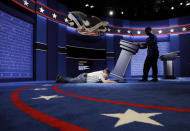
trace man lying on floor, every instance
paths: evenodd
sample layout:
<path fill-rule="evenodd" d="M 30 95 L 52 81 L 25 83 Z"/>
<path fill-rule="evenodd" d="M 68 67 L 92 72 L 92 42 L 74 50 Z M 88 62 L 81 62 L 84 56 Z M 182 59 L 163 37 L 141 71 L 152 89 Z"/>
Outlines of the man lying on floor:
<path fill-rule="evenodd" d="M 72 78 L 67 77 L 63 77 L 59 75 L 57 75 L 56 80 L 57 83 L 100 83 L 98 82 L 107 83 L 118 83 L 115 81 L 109 80 L 107 79 L 110 73 L 109 69 L 106 68 L 106 69 L 99 71 L 89 73 L 85 73 L 81 74 L 76 77 Z"/>

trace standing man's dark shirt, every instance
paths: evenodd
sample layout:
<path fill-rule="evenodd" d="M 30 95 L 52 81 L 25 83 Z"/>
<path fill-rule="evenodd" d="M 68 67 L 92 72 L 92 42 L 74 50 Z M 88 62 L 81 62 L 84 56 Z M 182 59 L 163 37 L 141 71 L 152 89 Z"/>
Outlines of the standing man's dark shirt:
<path fill-rule="evenodd" d="M 149 45 L 148 44 L 147 56 L 154 56 L 159 55 L 159 53 L 157 43 L 157 37 L 153 34 L 152 34 L 146 39 L 146 43 L 153 43 Z"/>

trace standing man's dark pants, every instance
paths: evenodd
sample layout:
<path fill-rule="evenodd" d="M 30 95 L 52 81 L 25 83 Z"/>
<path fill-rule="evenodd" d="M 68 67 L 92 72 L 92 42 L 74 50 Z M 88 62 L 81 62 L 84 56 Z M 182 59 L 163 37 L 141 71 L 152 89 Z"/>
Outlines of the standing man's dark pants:
<path fill-rule="evenodd" d="M 158 57 L 160 55 L 156 55 L 150 56 L 148 55 L 146 58 L 144 65 L 143 74 L 143 79 L 146 80 L 147 80 L 149 71 L 152 66 L 152 77 L 153 79 L 157 79 L 158 69 L 157 65 Z"/>

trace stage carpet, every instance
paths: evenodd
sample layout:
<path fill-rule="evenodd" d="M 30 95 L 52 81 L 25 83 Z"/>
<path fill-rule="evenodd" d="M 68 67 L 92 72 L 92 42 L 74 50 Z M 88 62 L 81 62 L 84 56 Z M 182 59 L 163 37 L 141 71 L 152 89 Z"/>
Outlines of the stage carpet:
<path fill-rule="evenodd" d="M 100 83 L 92 84 L 57 84 L 53 81 L 33 82 L 22 82 L 0 83 L 0 131 L 56 131 L 60 130 L 65 131 L 137 131 L 190 131 L 190 78 L 180 78 L 175 80 L 161 80 L 156 83 L 152 83 L 148 82 L 144 83 L 140 83 L 135 80 L 132 80 L 127 83 L 107 84 Z"/>

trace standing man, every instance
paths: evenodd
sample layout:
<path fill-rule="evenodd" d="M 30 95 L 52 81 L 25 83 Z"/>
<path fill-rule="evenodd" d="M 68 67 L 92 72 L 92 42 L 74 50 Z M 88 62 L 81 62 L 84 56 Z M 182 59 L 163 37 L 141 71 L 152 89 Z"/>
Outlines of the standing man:
<path fill-rule="evenodd" d="M 143 74 L 143 78 L 140 80 L 138 81 L 145 82 L 148 80 L 148 74 L 151 67 L 152 67 L 152 78 L 154 78 L 150 81 L 155 82 L 159 81 L 158 80 L 157 75 L 158 73 L 157 60 L 158 62 L 159 52 L 157 44 L 157 38 L 153 33 L 152 35 L 152 31 L 151 27 L 146 27 L 145 32 L 149 37 L 147 38 L 146 43 L 142 44 L 138 44 L 141 50 L 142 49 L 148 48 L 147 51 L 147 55 L 146 59 L 144 63 Z"/>

